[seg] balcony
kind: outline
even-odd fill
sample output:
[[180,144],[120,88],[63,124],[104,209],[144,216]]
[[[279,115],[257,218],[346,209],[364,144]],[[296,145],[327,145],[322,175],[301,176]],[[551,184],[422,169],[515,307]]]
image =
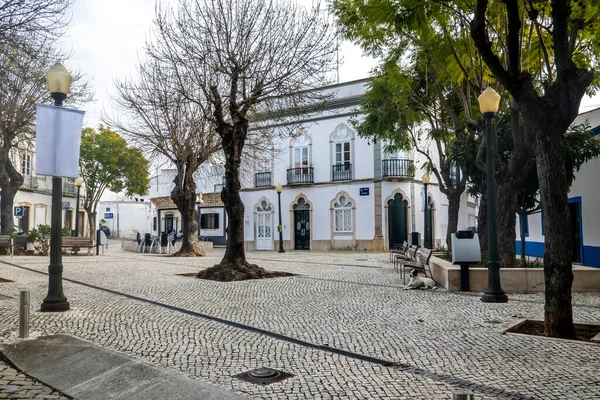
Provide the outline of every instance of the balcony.
[[289,185],[306,184],[310,184],[314,183],[314,178],[313,167],[301,167],[295,168],[287,169],[287,184]]
[[342,164],[332,165],[332,181],[343,181],[352,179],[352,165],[349,163]]
[[272,187],[271,172],[258,172],[256,173],[255,174],[255,188]]
[[33,189],[37,189],[39,185],[38,182],[37,177],[32,175],[23,175],[23,180],[24,178],[23,184],[20,186],[23,188]]
[[77,186],[70,180],[69,180],[63,183],[63,195],[68,196],[75,196],[77,192]]
[[412,169],[413,161],[405,159],[389,159],[382,161],[383,165],[382,175],[384,177],[411,177],[414,175]]

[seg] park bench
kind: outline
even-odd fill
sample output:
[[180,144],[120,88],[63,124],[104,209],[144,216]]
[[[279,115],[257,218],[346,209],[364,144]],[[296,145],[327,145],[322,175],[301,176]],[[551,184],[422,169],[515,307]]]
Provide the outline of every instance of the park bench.
[[432,278],[431,273],[429,270],[429,263],[432,253],[431,249],[422,248],[418,250],[417,259],[414,261],[410,261],[406,260],[401,262],[402,273],[403,283],[405,283],[405,271],[407,268],[419,270],[424,272],[425,276],[427,277],[429,271],[429,277]]
[[399,254],[404,254],[407,252],[408,248],[408,244],[405,240],[402,244],[397,244],[399,243],[394,244],[392,248],[391,247],[389,251],[390,253],[390,260],[393,261],[393,259],[394,255]]
[[66,236],[62,238],[62,248],[71,248],[74,254],[76,255],[80,248],[88,248],[88,256],[90,255],[90,251],[95,247],[94,241],[92,239],[85,237],[72,237]]
[[13,238],[9,235],[0,235],[0,248],[2,248],[6,249],[7,254],[11,255],[12,257],[13,253]]
[[399,268],[403,262],[407,262],[416,261],[416,257],[418,249],[418,246],[414,245],[413,245],[404,253],[398,253],[394,254],[393,263],[394,261],[394,269],[397,273]]

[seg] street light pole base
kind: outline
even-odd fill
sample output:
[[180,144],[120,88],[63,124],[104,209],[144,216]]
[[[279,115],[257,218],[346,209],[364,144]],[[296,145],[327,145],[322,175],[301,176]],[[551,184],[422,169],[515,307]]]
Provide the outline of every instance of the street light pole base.
[[45,298],[44,301],[41,305],[41,311],[44,312],[61,312],[70,310],[70,305],[68,301],[66,299],[57,301],[47,301]]
[[481,300],[482,302],[491,303],[504,303],[508,302],[508,298],[506,294],[502,291],[503,292],[493,293],[489,293],[487,292],[482,295]]

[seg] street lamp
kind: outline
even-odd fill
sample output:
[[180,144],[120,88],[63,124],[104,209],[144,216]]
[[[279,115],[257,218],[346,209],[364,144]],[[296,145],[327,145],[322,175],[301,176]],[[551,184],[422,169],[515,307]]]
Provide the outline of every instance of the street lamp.
[[496,199],[494,155],[494,118],[499,108],[500,96],[494,89],[488,86],[478,98],[482,115],[485,122],[486,162],[487,190],[487,223],[488,245],[488,259],[487,263],[488,271],[488,287],[481,299],[484,302],[498,303],[507,302],[508,298],[501,287],[499,269],[500,267],[497,252]]
[[276,191],[278,195],[279,217],[279,223],[278,227],[279,237],[279,248],[278,252],[280,253],[284,253],[285,252],[283,244],[282,225],[281,203],[281,193],[283,189],[282,185],[281,184],[277,184],[275,188]]
[[428,200],[428,196],[427,187],[430,182],[430,177],[428,173],[425,173],[422,177],[422,181],[424,185],[424,227],[423,248],[432,248],[431,243],[427,240],[428,238],[427,232],[428,232],[427,216]]
[[[51,229],[50,262],[48,269],[49,273],[49,282],[48,293],[41,306],[41,311],[66,311],[70,309],[69,303],[63,292],[62,281],[62,274],[63,270],[62,259],[62,237],[61,233],[62,217],[62,178],[54,176],[52,183],[52,198]],[[72,77],[68,71],[58,62],[46,75],[49,91],[55,102],[54,105],[60,107],[70,91]]]
[[78,238],[79,230],[79,217],[80,197],[80,190],[83,183],[83,179],[81,178],[77,178],[74,182],[77,187],[77,194],[76,211],[75,232],[74,236]]

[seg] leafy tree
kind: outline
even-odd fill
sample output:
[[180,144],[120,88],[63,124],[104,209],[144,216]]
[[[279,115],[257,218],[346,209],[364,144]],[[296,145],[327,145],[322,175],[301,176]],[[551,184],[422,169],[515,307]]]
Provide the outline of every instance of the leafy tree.
[[333,70],[335,58],[335,35],[318,4],[308,10],[292,2],[282,2],[275,0],[182,0],[177,14],[161,13],[157,16],[156,28],[159,39],[150,51],[156,59],[167,60],[175,67],[187,98],[203,109],[220,138],[225,160],[225,186],[221,194],[228,215],[227,246],[224,257],[220,264],[199,273],[200,278],[228,281],[269,276],[267,271],[246,261],[244,245],[244,206],[240,197],[240,167],[248,137],[250,120],[259,113],[271,113],[280,110],[298,110],[300,106],[309,107],[322,100],[321,92],[306,90],[322,86],[328,82],[328,73]]
[[83,209],[87,212],[90,231],[90,236],[93,237],[96,224],[97,206],[106,188],[114,192],[124,192],[128,195],[137,194],[144,195],[150,188],[149,171],[149,163],[140,149],[128,146],[127,142],[117,133],[101,125],[98,132],[91,128],[84,128],[82,133],[79,165],[84,184],[86,195],[83,204]]

